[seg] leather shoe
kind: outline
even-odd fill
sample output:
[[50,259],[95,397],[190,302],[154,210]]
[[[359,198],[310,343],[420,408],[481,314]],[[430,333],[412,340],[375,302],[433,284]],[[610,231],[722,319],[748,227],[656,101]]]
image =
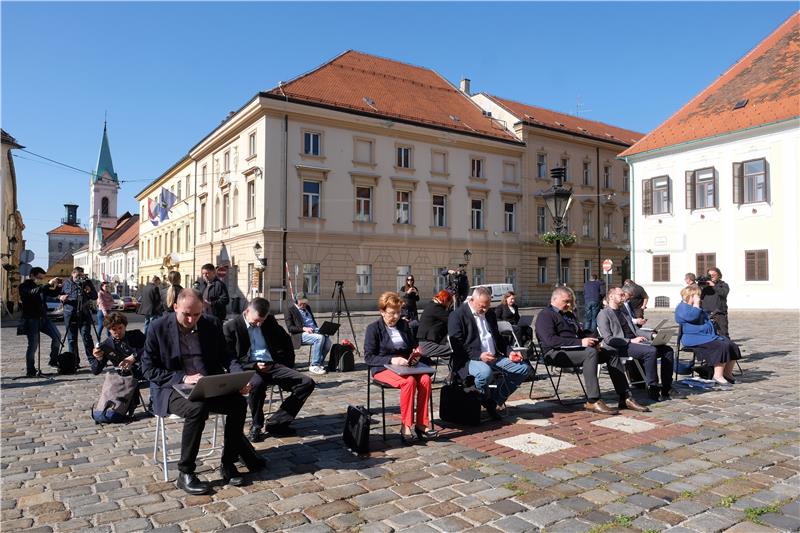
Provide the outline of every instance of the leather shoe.
[[624,401],[620,401],[618,408],[621,410],[627,408],[639,412],[650,412],[651,410],[647,407],[637,403],[635,399],[628,397]]
[[240,486],[244,484],[244,479],[234,464],[228,464],[222,463],[219,468],[220,475],[225,483],[234,486]]
[[270,436],[279,437],[295,436],[298,432],[288,424],[281,424],[279,425],[272,425],[274,426],[267,425],[266,430]]
[[661,391],[660,387],[656,386],[652,386],[648,388],[648,395],[649,399],[656,402],[660,401],[660,397]]
[[251,443],[263,442],[264,438],[264,434],[261,429],[262,428],[256,427],[252,427],[249,432],[248,437]]
[[674,389],[668,390],[662,390],[661,395],[661,400],[682,399],[686,399],[687,395]]
[[497,410],[497,406],[494,400],[488,399],[484,399],[481,403],[486,410],[489,415],[491,419],[497,421],[502,420],[502,416]]
[[176,482],[177,487],[192,495],[200,495],[208,493],[210,489],[208,484],[199,480],[193,473],[188,473],[180,472]]
[[251,455],[245,455],[240,455],[242,461],[250,472],[255,472],[259,471],[263,469],[267,466],[267,461],[261,457],[255,454]]
[[606,404],[602,399],[598,399],[597,401],[593,402],[589,402],[585,403],[584,408],[589,411],[600,414],[611,415],[615,415],[619,414],[617,410],[613,409]]

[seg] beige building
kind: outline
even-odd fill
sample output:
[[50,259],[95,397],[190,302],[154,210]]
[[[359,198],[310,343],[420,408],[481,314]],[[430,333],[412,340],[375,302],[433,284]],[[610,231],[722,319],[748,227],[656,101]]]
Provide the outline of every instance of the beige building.
[[[410,272],[426,297],[444,286],[441,270],[464,262],[463,252],[468,249],[473,253],[467,269],[471,283],[511,281],[523,301],[541,297],[555,281],[554,270],[541,285],[537,283],[537,257],[553,257],[553,250],[538,241],[532,194],[550,183],[533,179],[529,169],[531,156],[524,138],[536,129],[498,120],[434,71],[349,50],[309,73],[257,95],[190,150],[187,156],[137,196],[142,210],[157,191],[183,176],[193,196],[193,277],[204,262],[230,264],[226,279],[232,298],[244,298],[261,289],[273,302],[279,299],[287,265],[294,291],[304,290],[317,308],[329,309],[335,280],[344,281],[344,292],[351,309],[374,309],[377,296],[385,290],[396,290]],[[151,228],[143,222],[139,256],[154,258],[151,268],[174,249],[160,245],[151,256],[141,247],[169,226]],[[262,276],[253,247],[259,243],[268,263]],[[582,265],[571,255],[571,279],[582,278]],[[608,142],[601,147],[611,162],[616,152]],[[576,144],[594,147],[598,140],[580,139]],[[547,149],[556,150],[556,139],[546,140]],[[618,207],[624,202],[612,196]]]
[[0,166],[2,173],[2,187],[0,187],[0,256],[2,260],[2,268],[0,274],[0,314],[5,315],[7,311],[12,311],[15,304],[19,301],[18,286],[21,281],[19,272],[20,260],[20,254],[24,247],[22,236],[24,226],[17,202],[17,181],[13,158],[11,150],[24,148],[10,134],[2,130],[2,154]]

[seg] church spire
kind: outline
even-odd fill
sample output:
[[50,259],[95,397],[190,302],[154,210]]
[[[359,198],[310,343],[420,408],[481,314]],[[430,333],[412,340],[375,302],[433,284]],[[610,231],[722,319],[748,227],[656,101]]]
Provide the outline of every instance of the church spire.
[[107,125],[104,121],[104,128],[102,142],[96,171],[92,177],[92,181],[93,183],[100,179],[105,177],[111,181],[118,182],[117,174],[114,171],[109,145],[107,131]]

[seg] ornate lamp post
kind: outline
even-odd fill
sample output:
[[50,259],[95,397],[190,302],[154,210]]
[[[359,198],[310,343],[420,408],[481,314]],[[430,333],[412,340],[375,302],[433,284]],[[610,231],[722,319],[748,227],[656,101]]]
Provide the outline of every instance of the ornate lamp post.
[[556,239],[557,286],[562,286],[561,249],[561,240],[560,238],[563,233],[564,221],[572,202],[572,190],[561,186],[566,175],[566,168],[554,168],[550,170],[553,181],[553,186],[545,190],[539,191],[537,195],[543,197],[547,207],[553,219],[556,233],[559,238]]
[[253,247],[254,254],[259,264],[255,267],[259,273],[258,284],[258,290],[263,297],[264,273],[267,266],[267,259],[264,255],[264,250],[262,246],[259,242],[256,242]]
[[469,264],[472,254],[472,253],[468,248],[463,254],[463,255],[465,262],[465,266]]

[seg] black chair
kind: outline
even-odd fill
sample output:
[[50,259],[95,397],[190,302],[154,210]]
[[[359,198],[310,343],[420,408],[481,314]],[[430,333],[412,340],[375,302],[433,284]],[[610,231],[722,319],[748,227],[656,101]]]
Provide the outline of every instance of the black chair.
[[[574,364],[569,358],[564,351],[553,350],[548,354],[544,354],[542,358],[543,363],[557,399],[561,405],[572,405],[587,402],[589,401],[581,376],[583,364]],[[562,376],[566,369],[569,373],[574,373],[577,378],[583,392],[585,400],[579,401],[564,402],[561,398],[558,391]],[[551,367],[558,369],[557,380],[554,381]],[[540,342],[537,335],[537,341]]]
[[[684,346],[682,343],[682,326],[678,325],[675,355],[675,380],[678,381],[680,353],[683,352],[692,354],[692,359],[687,368],[688,370],[688,374],[691,378],[696,372],[700,377],[700,374],[697,369],[699,367],[705,366],[705,361],[697,361],[695,350],[691,347]],[[741,376],[743,374],[743,370],[737,359],[735,362]]]
[[[382,435],[383,440],[386,440],[386,414],[385,393],[386,389],[399,391],[399,388],[393,387],[374,379],[371,374],[371,367],[367,366],[367,370],[366,374],[367,380],[367,412],[371,415],[371,402],[370,400],[371,396],[370,392],[372,386],[379,388],[381,392]],[[429,416],[431,423],[431,427],[435,429],[434,419],[433,388],[429,397]]]

